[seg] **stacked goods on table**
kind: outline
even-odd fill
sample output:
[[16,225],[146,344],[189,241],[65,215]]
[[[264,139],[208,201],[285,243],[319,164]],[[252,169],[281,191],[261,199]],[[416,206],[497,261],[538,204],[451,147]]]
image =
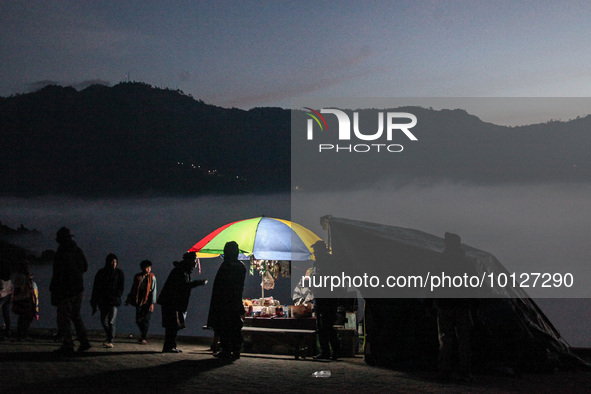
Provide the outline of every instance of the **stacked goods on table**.
[[284,317],[284,309],[279,301],[280,300],[274,300],[273,297],[264,297],[266,298],[252,299],[253,300],[247,299],[243,300],[246,316],[255,317]]
[[312,304],[300,305],[282,306],[279,300],[277,300],[272,297],[264,297],[266,298],[248,299],[244,299],[243,303],[245,310],[245,315],[248,317],[264,317],[268,318],[275,317],[292,317],[296,318],[305,317],[312,317]]

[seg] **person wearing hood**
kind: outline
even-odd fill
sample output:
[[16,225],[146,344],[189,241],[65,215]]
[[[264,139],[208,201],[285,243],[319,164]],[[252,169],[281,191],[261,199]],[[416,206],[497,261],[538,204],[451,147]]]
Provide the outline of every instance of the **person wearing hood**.
[[117,268],[118,260],[116,254],[110,253],[105,260],[105,266],[96,273],[90,302],[92,307],[93,315],[97,312],[97,307],[100,312],[100,320],[106,335],[106,339],[102,346],[106,348],[113,348],[113,341],[115,336],[116,326],[116,320],[118,308],[121,304],[121,299],[124,289],[124,276],[123,271]]
[[74,354],[74,347],[71,330],[71,322],[74,326],[80,345],[77,352],[81,352],[91,348],[88,338],[86,329],[80,313],[84,289],[84,282],[83,275],[88,269],[88,264],[85,255],[73,240],[73,236],[68,228],[63,227],[56,233],[56,240],[59,245],[54,257],[53,270],[50,287],[52,305],[57,306],[57,319],[58,331],[63,335],[63,345],[55,353],[68,356]]
[[235,241],[225,243],[224,252],[224,260],[217,273],[214,281],[207,326],[213,328],[220,341],[221,350],[213,355],[217,358],[233,360],[240,358],[241,345],[243,340],[241,332],[245,312],[242,298],[246,269],[243,263],[238,260],[239,252],[239,246]]
[[198,286],[202,286],[206,284],[208,280],[191,280],[191,273],[197,265],[197,258],[195,253],[184,253],[182,261],[173,263],[174,267],[170,273],[161,291],[157,301],[161,305],[162,311],[162,325],[165,329],[165,339],[163,349],[163,353],[181,353],[182,351],[177,348],[177,335],[179,330],[185,328],[185,323],[186,313],[192,289]]

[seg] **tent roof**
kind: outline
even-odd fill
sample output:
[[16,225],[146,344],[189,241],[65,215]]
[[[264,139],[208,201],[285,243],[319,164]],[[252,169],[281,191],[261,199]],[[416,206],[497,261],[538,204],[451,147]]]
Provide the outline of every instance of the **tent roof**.
[[[363,270],[370,270],[375,267],[394,266],[402,264],[412,265],[423,260],[429,260],[441,255],[444,249],[444,239],[418,230],[327,216],[321,218],[321,222],[328,231],[333,254],[338,261],[347,260],[344,264],[355,264]],[[522,290],[509,287],[491,289],[489,296],[479,301],[479,308],[484,315],[480,317],[489,330],[495,325],[500,312],[505,316],[512,316],[510,320],[516,324],[515,329],[526,331],[534,347],[542,347],[551,353],[556,352],[570,356],[570,348],[559,333],[533,300]],[[485,272],[508,273],[502,264],[490,253],[462,244],[467,256],[473,261],[474,272],[478,274]],[[388,304],[387,297],[376,297],[375,301]],[[374,297],[370,296],[368,302],[372,302]]]
[[[358,267],[360,262],[364,262],[362,267],[368,270],[373,269],[384,276],[388,273],[413,274],[437,274],[443,271],[449,274],[450,268],[441,266],[439,261],[445,246],[443,238],[419,230],[329,216],[325,216],[321,220],[329,231],[329,241],[331,248],[345,268],[350,267]],[[480,278],[491,273],[509,273],[494,255],[462,243],[463,248],[471,262],[469,275],[475,275]],[[528,294],[519,288],[490,286],[483,291],[473,292],[470,297],[528,298]],[[392,297],[405,297],[405,294],[393,293]],[[435,296],[421,291],[425,297]],[[417,296],[417,292],[411,292],[410,297]]]

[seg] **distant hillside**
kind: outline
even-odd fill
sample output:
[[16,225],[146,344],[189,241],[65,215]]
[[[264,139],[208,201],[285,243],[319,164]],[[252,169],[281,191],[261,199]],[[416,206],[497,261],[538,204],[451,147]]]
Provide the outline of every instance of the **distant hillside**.
[[0,134],[2,141],[0,152],[0,193],[6,195],[59,194],[90,195],[168,194],[199,194],[203,193],[288,191],[290,183],[290,138],[289,111],[275,108],[264,108],[247,111],[210,106],[177,91],[155,88],[142,83],[122,83],[112,87],[93,85],[79,92],[70,87],[48,86],[34,93],[0,99]]
[[35,229],[31,230],[25,227],[21,224],[18,228],[14,229],[10,227],[5,225],[0,222],[0,239],[10,239],[17,238],[25,236],[36,236],[41,235],[39,231]]
[[[419,141],[405,141],[404,152],[371,156],[343,152],[319,154],[302,133],[291,136],[291,111],[278,108],[256,108],[248,111],[222,108],[206,104],[178,91],[159,89],[143,83],[122,83],[112,87],[97,85],[78,91],[70,87],[48,86],[36,92],[0,99],[0,195],[23,196],[54,194],[97,196],[146,195],[187,195],[192,194],[290,191],[291,182],[305,190],[357,189],[377,182],[398,183],[446,180],[473,183],[587,181],[591,180],[591,165],[588,160],[591,143],[591,116],[565,122],[552,121],[542,124],[519,127],[505,127],[487,123],[461,109],[436,110],[417,107],[399,108],[417,115],[418,123],[413,129]],[[337,130],[336,116],[326,116],[330,130]],[[329,143],[335,143],[334,133],[318,134]],[[309,119],[304,112],[296,112],[294,118],[297,122],[301,117]]]
[[[349,188],[359,189],[379,184],[401,185],[413,182],[424,184],[435,182],[458,182],[470,184],[524,184],[556,182],[591,182],[590,148],[591,144],[591,116],[565,121],[549,121],[545,123],[518,127],[507,127],[487,123],[461,109],[450,109],[436,110],[418,107],[395,108],[394,112],[408,112],[415,115],[418,121],[412,132],[419,140],[411,141],[399,132],[391,143],[401,143],[405,149],[398,153],[376,153],[375,149],[367,153],[354,153],[344,149],[319,152],[318,144],[339,144],[345,147],[369,141],[338,141],[333,133],[316,133],[313,141],[307,141],[305,133],[295,134],[292,146],[292,183],[302,190],[337,190]],[[377,128],[377,113],[359,109],[359,119],[369,119],[375,121],[365,130],[375,132]],[[328,130],[339,130],[335,115],[325,116]],[[294,122],[304,125],[309,117],[304,113],[294,113]],[[352,120],[351,111],[345,111]],[[388,142],[383,139],[377,142]]]
[[54,252],[49,250],[45,250],[40,254],[29,249],[21,244],[31,243],[29,241],[41,238],[41,233],[35,229],[31,230],[25,227],[21,224],[18,228],[14,229],[5,225],[0,222],[0,264],[8,264],[9,271],[14,272],[18,263],[26,259],[31,263],[42,263],[50,261],[52,259]]

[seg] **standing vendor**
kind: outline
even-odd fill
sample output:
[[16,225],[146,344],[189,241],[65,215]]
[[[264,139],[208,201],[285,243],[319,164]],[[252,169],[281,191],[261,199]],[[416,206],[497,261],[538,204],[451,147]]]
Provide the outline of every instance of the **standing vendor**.
[[240,358],[241,345],[243,340],[241,331],[243,324],[243,318],[245,313],[242,298],[246,269],[243,263],[238,260],[239,248],[237,242],[231,241],[224,246],[224,260],[217,273],[214,281],[208,321],[208,326],[213,328],[220,341],[221,350],[213,355],[218,358],[232,360]]
[[[340,345],[337,331],[334,327],[337,316],[338,298],[325,297],[321,296],[314,299],[314,306],[316,313],[317,333],[319,341],[320,351],[313,359],[328,359],[337,360],[340,355]],[[326,244],[322,241],[318,241],[312,245],[316,262],[314,272],[315,275],[326,275],[333,267],[334,260],[332,255],[328,253]]]

